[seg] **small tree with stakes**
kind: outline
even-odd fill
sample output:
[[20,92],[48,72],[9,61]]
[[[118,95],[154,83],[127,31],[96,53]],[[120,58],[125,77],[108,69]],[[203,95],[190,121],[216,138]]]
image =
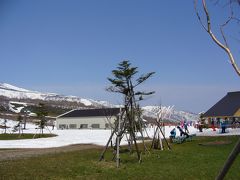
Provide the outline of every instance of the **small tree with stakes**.
[[[150,92],[136,91],[136,88],[141,84],[151,77],[156,72],[152,72],[142,75],[135,79],[134,77],[138,72],[136,67],[132,67],[130,61],[121,61],[117,69],[112,71],[113,78],[108,78],[108,80],[112,85],[106,90],[110,92],[119,93],[123,95],[124,102],[123,107],[117,120],[113,131],[100,157],[100,161],[104,159],[104,155],[115,133],[116,137],[117,136],[115,145],[114,150],[115,148],[114,158],[117,162],[117,168],[120,162],[119,151],[120,142],[124,135],[128,136],[129,141],[130,153],[134,152],[133,151],[133,147],[134,145],[136,150],[139,163],[141,162],[141,154],[138,145],[136,141],[136,132],[139,132],[143,136],[142,129],[142,124],[143,124],[142,120],[139,116],[140,110],[138,102],[143,100],[144,95],[145,96],[154,94],[154,92]],[[142,136],[143,144],[144,142],[144,138]]]

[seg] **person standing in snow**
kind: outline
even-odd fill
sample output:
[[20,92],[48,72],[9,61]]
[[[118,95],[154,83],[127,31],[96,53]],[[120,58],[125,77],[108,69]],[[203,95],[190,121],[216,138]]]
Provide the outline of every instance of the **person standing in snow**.
[[185,120],[184,125],[184,127],[185,133],[189,133],[188,128],[187,122]]
[[176,136],[176,129],[175,128],[171,130],[170,133],[170,137],[169,135],[170,142],[173,142],[172,138],[173,140]]
[[181,128],[184,128],[184,121],[181,121]]
[[216,131],[214,124],[214,119],[212,117],[211,122],[211,128],[214,130],[212,131]]
[[[226,126],[224,120],[222,119],[220,119],[220,126],[222,130],[221,134],[222,133],[225,133]],[[226,118],[225,119],[226,121]]]

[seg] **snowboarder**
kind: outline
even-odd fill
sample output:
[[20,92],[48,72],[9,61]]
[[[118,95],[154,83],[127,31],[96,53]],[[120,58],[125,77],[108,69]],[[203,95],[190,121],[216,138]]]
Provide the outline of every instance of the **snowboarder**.
[[184,132],[181,127],[177,126],[177,127],[180,132],[180,136],[185,135],[187,139],[189,137],[188,133]]

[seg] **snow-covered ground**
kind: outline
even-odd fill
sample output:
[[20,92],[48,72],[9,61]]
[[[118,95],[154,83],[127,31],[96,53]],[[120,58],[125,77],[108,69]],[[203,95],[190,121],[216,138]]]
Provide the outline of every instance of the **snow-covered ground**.
[[[51,131],[52,127],[48,127],[50,128],[44,130],[44,133],[48,133],[50,132],[57,135],[56,137],[46,138],[35,139],[15,140],[0,140],[0,148],[47,148],[64,146],[74,144],[87,144],[106,145],[107,141],[110,136],[111,132],[110,130],[57,130],[55,129]],[[229,132],[225,134],[219,134],[219,131],[212,131],[212,129],[204,129],[202,133],[198,132],[198,130],[193,127],[189,127],[190,134],[194,133],[198,136],[207,136],[230,135],[240,135],[240,128],[234,129],[228,128]],[[23,133],[31,133],[36,134],[36,125],[28,123],[26,131],[25,129]],[[155,129],[150,127],[145,130],[148,132],[144,132],[144,135],[148,134],[152,138]],[[165,126],[165,134],[168,138],[171,130],[175,127],[171,126]],[[12,127],[18,123],[15,121],[7,120],[7,126]],[[122,141],[122,144],[127,144],[125,136]],[[0,120],[0,125],[3,125],[3,120]],[[0,129],[0,133],[4,133],[4,130]],[[7,131],[12,133],[11,128]],[[179,132],[177,129],[177,136],[179,136]]]

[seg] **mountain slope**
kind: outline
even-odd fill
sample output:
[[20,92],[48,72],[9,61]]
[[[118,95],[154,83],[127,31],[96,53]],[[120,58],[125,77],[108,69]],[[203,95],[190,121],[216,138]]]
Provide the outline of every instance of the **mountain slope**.
[[[6,109],[16,113],[20,111],[18,110],[23,108],[18,105],[15,107],[17,102],[21,101],[22,103],[26,103],[31,106],[31,110],[36,108],[39,103],[43,103],[52,111],[53,115],[57,115],[67,111],[71,109],[88,108],[112,107],[116,106],[111,104],[106,101],[97,101],[90,99],[86,99],[75,96],[67,96],[61,95],[54,93],[43,93],[36,91],[32,91],[22,88],[17,87],[6,83],[0,83],[0,105]],[[173,121],[183,121],[181,120],[190,121],[195,121],[198,119],[198,115],[191,113],[183,111],[178,111],[173,109],[173,107],[165,107],[161,107],[162,111],[165,114],[164,118]],[[143,107],[143,111],[144,110],[143,114],[145,117],[156,118],[156,110],[160,107],[154,106],[147,106]],[[13,101],[14,103],[9,103]]]
[[104,101],[95,101],[90,99],[86,99],[74,96],[67,96],[61,95],[54,93],[43,93],[36,91],[32,91],[21,88],[5,83],[0,83],[0,96],[3,96],[12,99],[29,99],[38,100],[49,101],[53,101],[64,102],[62,101],[71,102],[76,102],[82,104],[82,105],[87,107],[90,106],[95,106],[100,107],[98,106],[103,106],[108,103]]
[[143,115],[148,117],[155,118],[157,117],[157,112],[161,109],[162,116],[160,116],[164,119],[171,121],[179,122],[180,121],[198,121],[198,115],[194,113],[183,111],[179,111],[174,109],[173,106],[161,106],[163,107],[155,106],[146,106],[142,108],[144,110]]

